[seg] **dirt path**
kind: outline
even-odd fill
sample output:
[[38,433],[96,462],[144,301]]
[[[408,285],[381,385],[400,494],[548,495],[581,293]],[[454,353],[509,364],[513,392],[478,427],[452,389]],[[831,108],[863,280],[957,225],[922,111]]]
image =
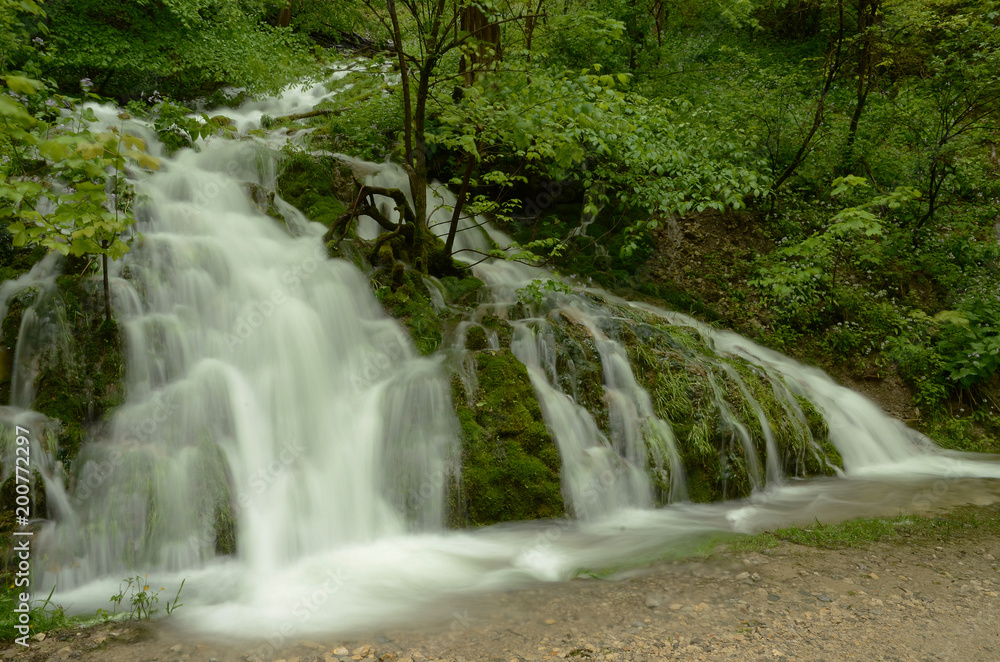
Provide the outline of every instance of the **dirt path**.
[[229,642],[193,639],[165,623],[152,626],[107,626],[51,634],[26,650],[15,645],[0,652],[0,659],[33,662],[68,660],[127,662],[242,662],[259,658],[265,662],[329,662],[335,660],[378,660],[400,662],[432,660],[519,661],[561,658],[629,661],[680,660],[913,660],[1000,661],[1000,540],[984,531],[969,529],[947,540],[918,539],[901,546],[879,543],[867,549],[825,550],[786,544],[762,553],[718,552],[709,559],[659,564],[615,581],[588,579],[480,597],[447,608],[432,624],[410,630],[371,633],[329,641],[290,641],[276,652],[260,642]]

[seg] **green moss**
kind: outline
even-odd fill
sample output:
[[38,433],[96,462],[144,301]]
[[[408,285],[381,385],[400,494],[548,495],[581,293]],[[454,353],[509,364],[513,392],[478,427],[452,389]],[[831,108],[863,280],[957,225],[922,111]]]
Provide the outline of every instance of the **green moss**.
[[345,238],[338,242],[331,241],[327,245],[327,249],[328,255],[332,258],[336,258],[343,259],[351,263],[361,271],[366,274],[371,274],[373,267],[366,256],[366,252],[360,248],[358,244],[365,245],[365,242]]
[[328,227],[346,210],[346,204],[352,202],[356,187],[350,169],[342,162],[333,157],[323,156],[317,157],[301,154],[297,154],[284,161],[277,182],[277,191],[281,197],[304,213],[311,221],[318,222]]
[[431,301],[430,294],[420,275],[412,270],[407,269],[398,274],[401,283],[394,283],[393,271],[383,269],[375,275],[376,296],[386,309],[388,313],[402,323],[410,333],[419,352],[424,355],[432,354],[440,345],[443,337],[441,320]]
[[488,342],[485,330],[482,326],[471,326],[466,333],[466,341],[465,345],[467,349],[477,351],[486,349],[488,346]]
[[59,459],[68,464],[75,458],[84,439],[86,427],[100,421],[123,401],[125,372],[120,331],[114,321],[106,322],[103,318],[103,304],[99,296],[93,296],[84,290],[79,278],[64,275],[56,280],[66,312],[66,318],[75,322],[71,327],[70,356],[60,356],[41,370],[38,377],[34,409],[61,422],[62,428],[59,437]]
[[600,355],[588,330],[568,318],[563,318],[561,324],[552,326],[552,332],[559,348],[556,360],[556,371],[559,378],[561,389],[589,412],[600,430],[607,435],[610,433],[607,404],[604,399],[603,371]]
[[484,286],[483,282],[477,278],[469,276],[470,277],[460,278],[453,276],[446,276],[441,278],[441,282],[444,286],[450,302],[460,305],[475,303],[480,291]]
[[[558,450],[546,429],[526,368],[508,351],[477,353],[476,364],[479,386],[472,406],[457,406],[462,435],[462,475],[466,522],[471,525],[486,525],[498,522],[556,517],[564,514],[560,472],[561,466]],[[455,403],[464,403],[464,397],[455,396]],[[456,378],[455,388],[460,392],[461,386]]]
[[[762,411],[771,431],[784,473],[798,476],[830,474],[843,462],[828,439],[825,422],[812,405],[800,397],[785,402],[774,392],[784,390],[783,385],[774,386],[763,370],[737,357],[719,356],[691,329],[672,326],[653,316],[630,309],[621,311],[620,327],[615,333],[626,347],[637,381],[649,392],[656,414],[672,425],[687,476],[689,497],[695,501],[708,501],[745,496],[751,492],[754,481],[749,472],[752,465],[738,431],[727,419],[731,415],[746,429],[762,470],[766,467],[768,448],[757,407]],[[663,479],[656,482],[661,502],[666,496]]]
[[489,330],[494,331],[497,335],[500,347],[509,347],[513,336],[513,330],[511,326],[508,322],[493,314],[489,314],[484,316],[479,320],[483,327]]

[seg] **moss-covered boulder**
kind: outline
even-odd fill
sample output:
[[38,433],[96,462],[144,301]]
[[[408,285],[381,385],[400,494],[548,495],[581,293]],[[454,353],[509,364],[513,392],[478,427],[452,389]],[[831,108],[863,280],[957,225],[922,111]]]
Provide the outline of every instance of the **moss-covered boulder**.
[[[57,459],[68,467],[74,462],[89,431],[102,425],[114,409],[124,401],[125,373],[121,334],[116,324],[103,319],[103,301],[98,282],[73,276],[57,277],[55,291],[41,292],[35,287],[15,296],[0,327],[4,347],[13,349],[17,342],[22,320],[27,310],[32,309],[45,320],[45,338],[33,338],[39,344],[37,362],[38,372],[32,409],[45,416],[49,449],[58,447]],[[0,510],[13,513],[13,476],[0,489]],[[0,402],[7,405],[11,397],[11,374],[8,368],[0,381]],[[34,511],[43,517],[46,513],[45,490],[35,489]],[[66,270],[78,271],[81,265],[73,263],[66,266]]]
[[462,504],[455,520],[458,525],[486,525],[504,521],[525,520],[563,516],[564,508],[561,487],[561,465],[558,449],[546,429],[538,403],[526,369],[508,350],[488,351],[475,353],[478,387],[472,404],[467,404],[457,377],[455,381],[455,401],[462,432]]
[[399,268],[383,266],[374,273],[373,280],[376,296],[388,313],[407,328],[418,351],[423,355],[430,354],[439,348],[442,340],[445,323],[434,305],[429,291],[420,274],[410,269],[404,269],[402,263],[397,263]]
[[68,320],[76,320],[68,328],[70,334],[69,355],[59,355],[55,361],[45,364],[39,374],[33,409],[61,422],[63,427],[59,435],[59,459],[65,463],[73,460],[78,452],[87,428],[102,422],[112,410],[123,402],[125,393],[125,371],[122,335],[116,323],[104,321],[103,308],[96,282],[87,282],[73,276],[61,276],[57,281]]
[[343,213],[356,194],[356,187],[350,167],[338,159],[328,156],[311,156],[303,154],[292,156],[283,161],[276,185],[278,194],[286,201],[302,211],[311,221],[318,222],[328,227]]
[[[650,315],[631,311],[621,311],[620,324],[613,333],[625,345],[637,382],[649,392],[656,415],[669,422],[673,428],[687,477],[688,496],[694,501],[705,502],[748,496],[756,483],[762,483],[769,451],[761,414],[766,420],[778,454],[778,464],[783,474],[792,476],[831,475],[843,462],[831,442],[823,418],[807,400],[797,397],[758,368],[738,357],[718,355],[694,329],[670,325]],[[745,437],[749,438],[753,453],[748,453]],[[662,496],[666,485],[657,485]]]

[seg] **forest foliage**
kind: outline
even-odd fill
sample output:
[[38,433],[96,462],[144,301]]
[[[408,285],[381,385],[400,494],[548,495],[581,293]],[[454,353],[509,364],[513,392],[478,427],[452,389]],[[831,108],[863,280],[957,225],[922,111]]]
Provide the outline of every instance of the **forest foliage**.
[[[681,0],[476,0],[125,0],[0,0],[0,70],[6,82],[1,97],[0,196],[5,197],[7,231],[20,245],[38,240],[58,249],[120,256],[126,224],[112,181],[116,168],[156,165],[120,135],[89,130],[82,104],[91,95],[117,100],[173,126],[187,121],[171,100],[204,106],[227,100],[223,90],[237,86],[249,95],[267,92],[333,58],[319,49],[336,44],[374,60],[344,81],[353,85],[329,116],[315,118],[317,144],[374,158],[390,157],[407,167],[415,192],[434,178],[451,182],[460,194],[455,220],[463,213],[488,212],[521,242],[551,249],[538,258],[605,284],[663,294],[689,286],[652,273],[649,260],[683,238],[688,223],[710,213],[737,218],[764,241],[709,276],[725,282],[726,302],[710,301],[694,287],[678,300],[770,344],[827,365],[854,362],[858,374],[897,375],[911,388],[915,404],[924,415],[969,408],[977,425],[1000,433],[1000,275],[1000,10],[989,0]],[[399,234],[400,250],[426,272],[451,252],[421,226],[426,200],[417,195],[414,232]],[[52,211],[39,212],[38,196],[53,200]],[[60,216],[73,203],[91,211]]]

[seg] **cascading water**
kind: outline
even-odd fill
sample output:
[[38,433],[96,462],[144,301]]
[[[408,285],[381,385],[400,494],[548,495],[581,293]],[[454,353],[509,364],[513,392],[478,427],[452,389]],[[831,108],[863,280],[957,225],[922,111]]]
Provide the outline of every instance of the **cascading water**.
[[274,155],[252,143],[219,141],[199,153],[184,150],[136,187],[147,197],[141,238],[129,259],[133,283],[118,282],[116,304],[128,344],[128,403],[116,412],[109,436],[88,445],[80,454],[72,512],[39,537],[51,569],[43,584],[66,588],[135,567],[171,571],[198,568],[235,542],[246,565],[261,577],[309,554],[416,529],[429,530],[443,526],[445,493],[454,474],[457,439],[446,382],[435,361],[416,358],[404,333],[378,306],[363,275],[345,262],[327,260],[320,241],[321,226],[299,226],[293,237],[253,205],[243,185],[273,188]]
[[[27,273],[15,280],[5,281],[0,286],[0,320],[5,320],[15,298],[22,298],[25,304],[17,334],[18,341],[12,355],[4,357],[9,361],[11,387],[10,406],[27,409],[34,402],[36,381],[42,363],[54,363],[59,357],[68,355],[68,326],[61,300],[57,294],[55,280],[61,263],[58,254],[52,253],[41,260]],[[5,349],[5,354],[11,350]]]
[[[888,512],[914,505],[931,477],[947,477],[954,500],[971,499],[964,477],[1000,478],[998,463],[941,453],[869,402],[824,375],[730,333],[713,330],[686,316],[624,301],[600,291],[550,292],[515,320],[512,353],[524,363],[562,457],[564,491],[578,519],[463,532],[442,532],[446,501],[458,473],[458,432],[445,372],[436,358],[417,358],[406,333],[380,309],[363,274],[345,261],[327,259],[319,238],[324,229],[277,201],[288,231],[254,205],[245,188],[272,190],[274,154],[256,143],[210,140],[200,153],[184,149],[136,185],[149,200],[129,263],[131,280],[116,279],[115,305],[128,345],[128,401],[115,413],[107,435],[84,445],[67,485],[53,469],[46,477],[56,517],[38,536],[46,570],[36,590],[57,586],[60,600],[83,610],[103,607],[123,576],[138,570],[173,588],[187,578],[181,621],[194,627],[282,639],[293,632],[330,632],[403,621],[454,594],[571,577],[580,570],[649,559],[680,539],[710,531],[751,530],[780,523]],[[750,406],[766,440],[766,456],[750,469],[758,489],[749,500],[711,504],[686,503],[685,471],[669,420],[656,415],[649,393],[639,385],[623,345],[608,334],[625,307],[696,332],[721,355],[739,356],[763,375],[800,436],[809,432],[794,394],[811,400],[825,416],[847,476],[807,482],[783,481],[764,410]],[[607,412],[607,434],[573,395],[579,366],[558,364],[554,329],[571,325],[599,357]],[[495,259],[474,267],[491,294],[457,335],[488,311],[506,318],[521,289],[552,274],[513,262]],[[510,241],[497,231],[470,220],[456,242],[461,256]],[[450,216],[451,194],[438,186],[427,195],[440,234]],[[744,379],[713,357],[705,357],[705,371],[717,380],[724,377],[753,402]],[[364,165],[385,185],[406,189],[406,179],[395,165]],[[659,473],[672,506],[655,510],[651,474]],[[757,457],[734,424],[734,444],[746,444],[744,458]],[[288,107],[298,109],[304,100],[288,94]],[[26,409],[31,399],[22,394],[14,405]],[[288,112],[276,103],[267,112]]]

